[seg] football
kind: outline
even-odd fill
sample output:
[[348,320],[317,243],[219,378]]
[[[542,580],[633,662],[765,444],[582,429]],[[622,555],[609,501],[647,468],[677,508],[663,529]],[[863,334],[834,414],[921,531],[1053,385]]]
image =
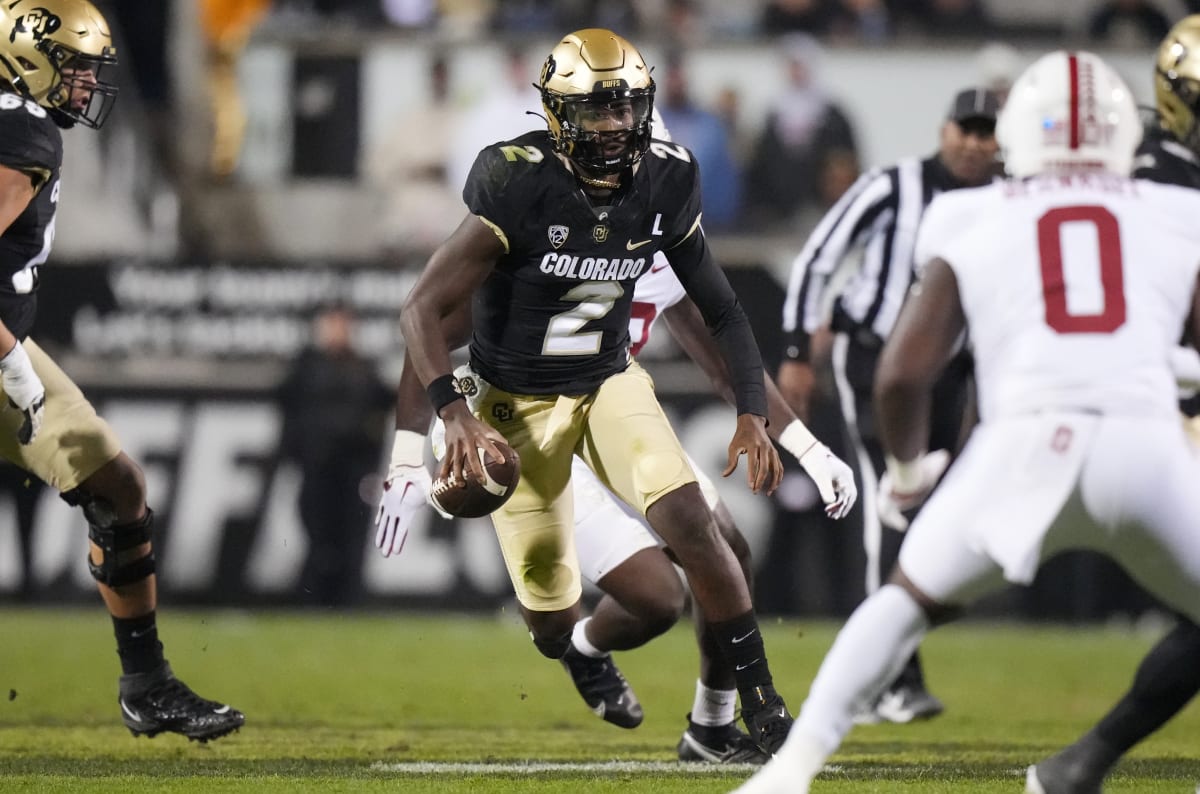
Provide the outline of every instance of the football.
[[504,456],[504,461],[498,461],[486,455],[483,449],[478,450],[487,480],[481,483],[469,478],[461,488],[454,478],[446,479],[437,476],[432,483],[431,498],[441,510],[453,516],[471,518],[486,516],[501,506],[510,498],[516,487],[520,476],[520,460],[515,450],[500,441],[495,444]]

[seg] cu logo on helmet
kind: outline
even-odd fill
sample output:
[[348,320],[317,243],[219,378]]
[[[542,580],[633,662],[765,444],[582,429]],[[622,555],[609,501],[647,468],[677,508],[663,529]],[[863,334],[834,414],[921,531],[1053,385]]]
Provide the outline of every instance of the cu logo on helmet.
[[61,19],[44,8],[37,7],[22,15],[17,17],[9,37],[10,43],[15,41],[18,34],[31,34],[35,41],[40,41],[46,36],[53,34],[61,27]]

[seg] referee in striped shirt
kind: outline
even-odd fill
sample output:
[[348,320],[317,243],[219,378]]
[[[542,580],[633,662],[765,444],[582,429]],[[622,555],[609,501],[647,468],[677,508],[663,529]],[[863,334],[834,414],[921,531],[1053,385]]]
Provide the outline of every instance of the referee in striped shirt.
[[[885,464],[871,405],[876,362],[915,276],[914,247],[919,220],[932,198],[943,191],[986,184],[999,173],[994,128],[1000,101],[995,93],[975,87],[959,91],[941,128],[939,152],[926,158],[908,157],[889,167],[875,169],[863,174],[819,222],[795,261],[790,276],[783,315],[784,355],[778,374],[777,383],[799,416],[807,419],[814,378],[810,355],[813,337],[827,343],[826,329],[832,331],[832,366],[849,447],[859,468],[864,544],[867,560],[866,591],[874,592],[896,562],[902,535],[881,526],[876,488]],[[904,669],[869,711],[858,716],[859,721],[907,722],[940,714],[943,704],[926,689],[916,651]],[[934,414],[929,449],[958,450],[967,398],[970,362],[964,352],[952,362],[935,393]],[[847,257],[853,252],[862,257],[856,269]],[[835,297],[830,290],[835,282],[843,285]]]

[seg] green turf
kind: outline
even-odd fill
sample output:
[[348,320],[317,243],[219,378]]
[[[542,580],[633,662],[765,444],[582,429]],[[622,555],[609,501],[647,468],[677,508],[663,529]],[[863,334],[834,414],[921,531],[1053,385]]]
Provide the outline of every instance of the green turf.
[[[417,762],[535,762],[670,761],[692,697],[696,667],[691,632],[682,626],[648,647],[617,658],[647,709],[645,724],[628,732],[600,722],[585,709],[560,667],[539,657],[511,616],[473,617],[399,614],[195,613],[167,611],[160,629],[176,672],[202,694],[228,701],[247,712],[247,725],[237,734],[203,746],[174,736],[133,739],[120,723],[115,698],[116,660],[108,621],[100,608],[84,611],[0,609],[0,791],[329,792],[391,790],[410,792],[722,792],[733,788],[747,773],[727,770],[677,771],[417,774],[393,765]],[[924,645],[927,674],[949,709],[942,718],[922,725],[858,727],[815,788],[819,792],[1021,792],[1023,766],[1076,737],[1125,689],[1138,659],[1156,636],[1125,631],[966,625],[937,631]],[[1200,708],[1192,707],[1123,762],[1108,791],[1193,793],[1200,778]],[[765,629],[777,683],[796,709],[834,632],[831,625],[770,621]]]

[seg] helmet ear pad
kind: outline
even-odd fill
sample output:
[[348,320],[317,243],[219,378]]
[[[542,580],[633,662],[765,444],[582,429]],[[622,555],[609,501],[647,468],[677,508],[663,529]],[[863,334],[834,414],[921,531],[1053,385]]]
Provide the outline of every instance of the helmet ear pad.
[[1043,56],[1027,68],[1016,80],[997,119],[996,136],[1009,174],[1015,177],[1026,177],[1041,173],[1063,171],[1102,171],[1123,175],[1128,174],[1132,166],[1134,151],[1142,137],[1142,128],[1133,96],[1119,75],[1098,56],[1086,51],[1056,51]]

